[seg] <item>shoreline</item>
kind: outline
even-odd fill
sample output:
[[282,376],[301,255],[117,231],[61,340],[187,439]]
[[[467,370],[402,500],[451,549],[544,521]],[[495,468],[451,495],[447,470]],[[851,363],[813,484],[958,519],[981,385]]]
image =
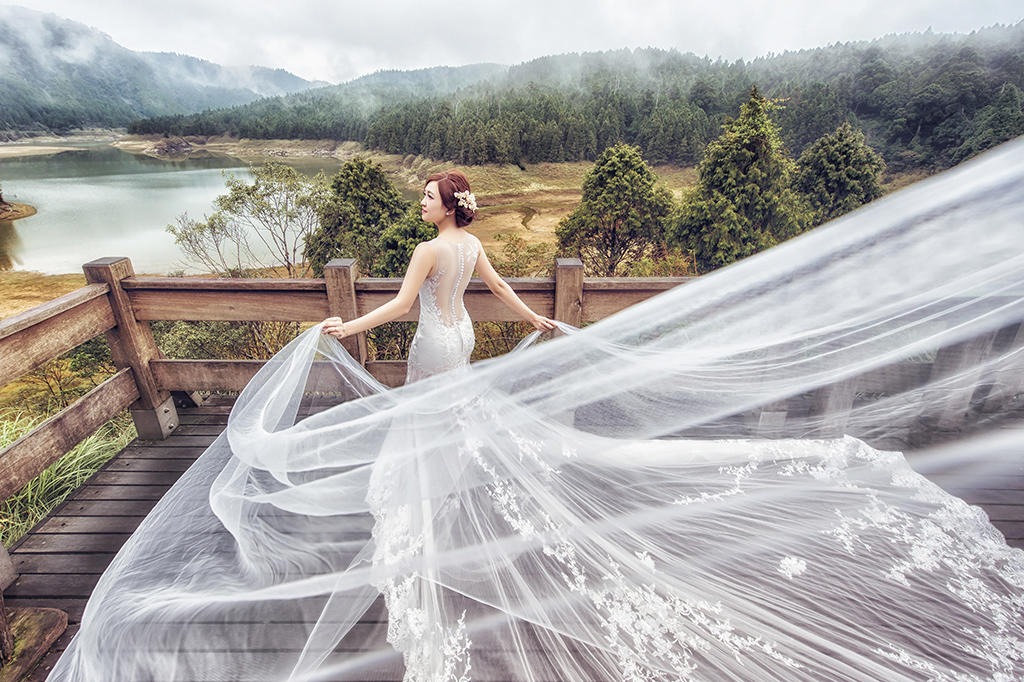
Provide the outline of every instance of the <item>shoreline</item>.
[[34,156],[38,156],[51,155],[67,151],[75,151],[77,147],[49,145],[26,144],[21,143],[12,145],[0,145],[0,159],[29,157]]
[[[32,216],[38,213],[37,209],[32,205],[15,202],[7,202],[4,204],[0,204],[0,221],[13,221]],[[13,210],[9,208],[5,208],[5,206],[13,207]]]
[[83,144],[111,143],[125,136],[124,130],[96,128],[78,130],[67,135],[31,135],[0,141],[0,160],[5,159],[51,155],[81,149]]
[[164,137],[160,135],[134,135],[126,134],[110,142],[110,146],[135,154],[140,154],[163,160],[176,160],[186,158],[196,153],[221,154],[248,161],[288,158],[333,158],[344,162],[358,155],[368,153],[360,143],[352,141],[322,140],[307,140],[231,138],[224,136],[204,136]]

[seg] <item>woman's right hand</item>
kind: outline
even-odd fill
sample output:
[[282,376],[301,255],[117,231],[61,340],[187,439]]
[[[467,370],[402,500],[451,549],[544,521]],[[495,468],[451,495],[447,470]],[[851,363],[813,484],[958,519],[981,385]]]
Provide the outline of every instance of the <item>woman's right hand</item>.
[[527,320],[538,330],[547,331],[555,329],[556,325],[554,321],[538,314],[535,314]]

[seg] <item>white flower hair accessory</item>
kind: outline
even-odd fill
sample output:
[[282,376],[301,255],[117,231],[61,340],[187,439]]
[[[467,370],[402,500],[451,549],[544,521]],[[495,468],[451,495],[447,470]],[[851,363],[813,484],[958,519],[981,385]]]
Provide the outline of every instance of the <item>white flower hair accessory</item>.
[[477,206],[475,197],[468,189],[467,191],[457,192],[454,193],[454,197],[458,200],[458,205],[463,207],[475,213],[477,210]]

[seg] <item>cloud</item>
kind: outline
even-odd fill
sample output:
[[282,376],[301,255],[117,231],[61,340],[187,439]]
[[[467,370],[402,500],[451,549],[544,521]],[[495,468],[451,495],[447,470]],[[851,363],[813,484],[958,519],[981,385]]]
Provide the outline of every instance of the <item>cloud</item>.
[[396,0],[357,3],[326,0],[294,0],[288,4],[269,0],[180,0],[174,3],[140,0],[128,4],[120,0],[31,0],[26,7],[55,13],[98,28],[129,49],[186,53],[225,65],[251,64],[286,69],[306,78],[340,82],[381,69],[406,69],[485,62],[512,64],[549,54],[651,46],[734,60],[846,41],[869,39],[889,33],[922,31],[930,27],[937,32],[966,32],[997,23],[1015,23],[1024,18],[1024,9],[1018,0],[900,0],[796,0],[774,3],[752,0],[722,2],[662,0],[520,0],[516,2],[487,0],[451,5]]

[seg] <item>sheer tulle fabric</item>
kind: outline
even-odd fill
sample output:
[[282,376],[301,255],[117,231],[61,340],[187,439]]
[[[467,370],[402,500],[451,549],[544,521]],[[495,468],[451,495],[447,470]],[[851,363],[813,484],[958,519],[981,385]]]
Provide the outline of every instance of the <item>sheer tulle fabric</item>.
[[[273,357],[238,398],[226,430],[160,503],[123,548],[95,590],[78,634],[50,678],[73,680],[551,680],[1011,680],[1024,678],[1024,552],[1009,548],[984,514],[915,473],[901,453],[915,427],[932,423],[982,377],[1012,395],[1024,372],[1020,342],[897,394],[858,401],[842,414],[843,437],[825,438],[836,417],[788,416],[785,437],[757,438],[743,413],[902,361],[918,359],[1024,320],[1024,145],[1018,142],[738,264],[546,343],[530,336],[517,352],[386,390],[315,327]],[[994,428],[1006,414],[990,416],[991,429],[948,436],[946,445],[916,455],[915,463],[975,461],[1020,474],[1020,433]]]

